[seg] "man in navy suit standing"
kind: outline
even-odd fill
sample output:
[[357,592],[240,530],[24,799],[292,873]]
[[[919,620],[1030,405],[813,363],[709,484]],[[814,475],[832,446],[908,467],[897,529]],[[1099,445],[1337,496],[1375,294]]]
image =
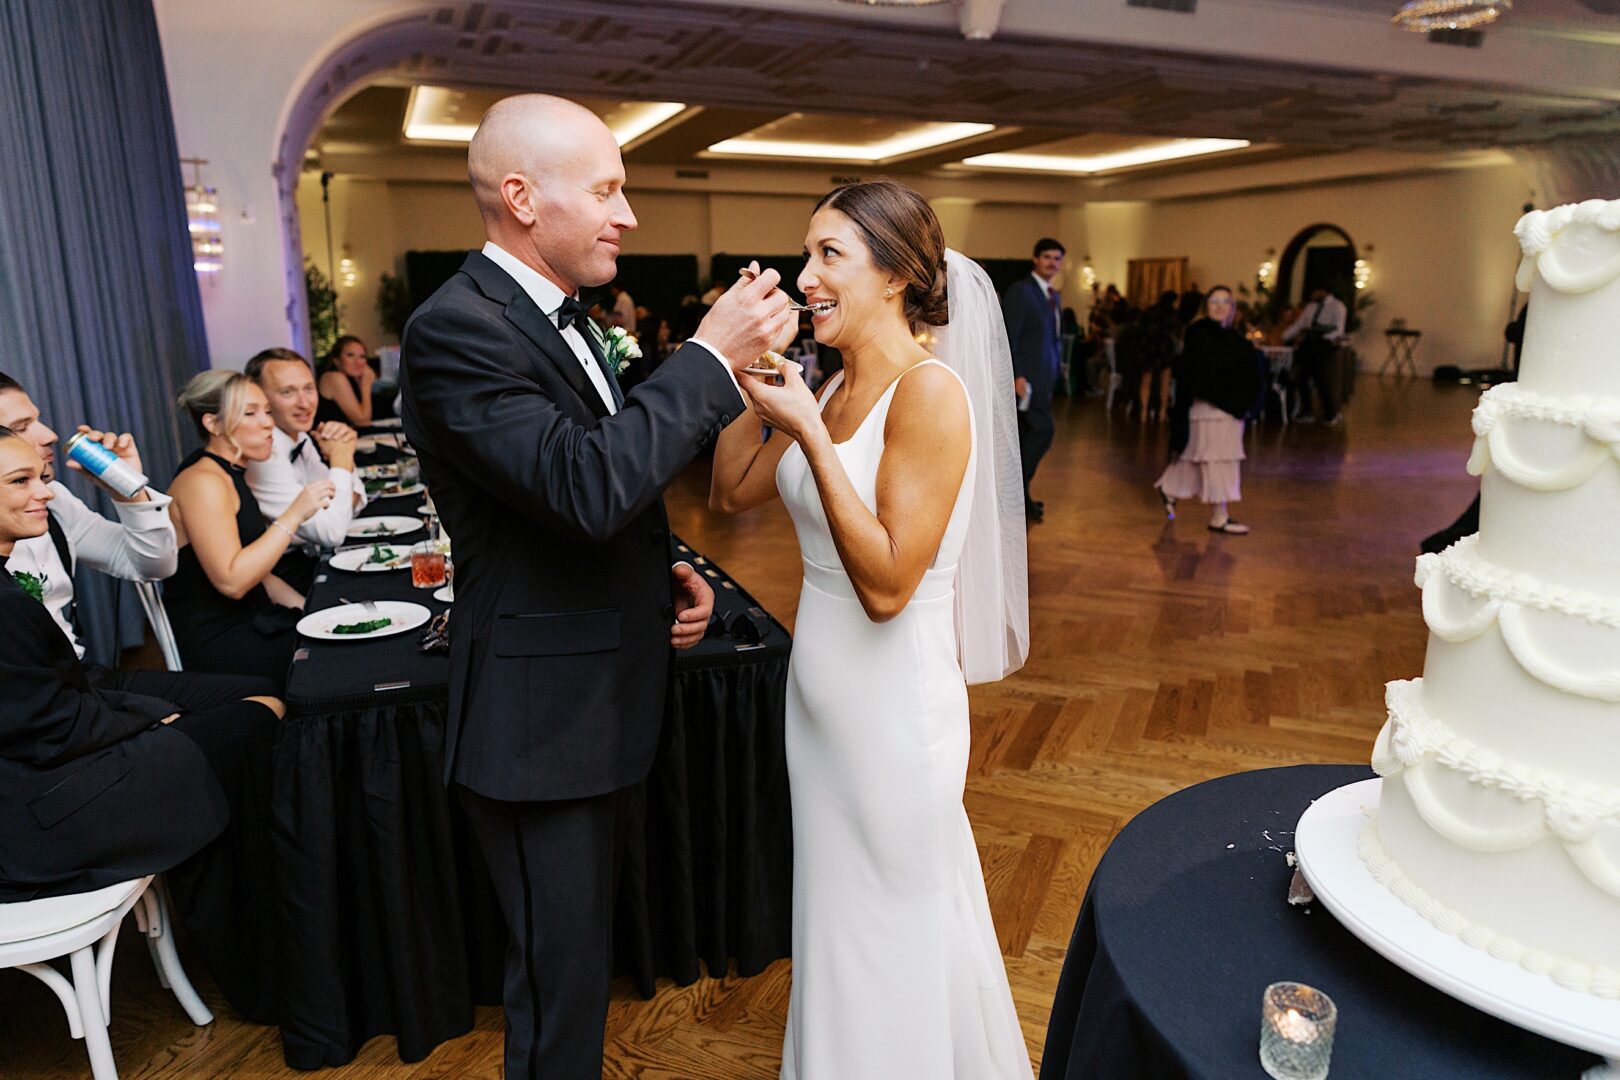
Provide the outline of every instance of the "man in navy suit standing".
[[1053,393],[1061,362],[1061,294],[1051,283],[1064,264],[1065,248],[1058,240],[1049,237],[1040,239],[1034,246],[1032,273],[1009,286],[1003,296],[1004,317],[1010,342],[1018,403],[1018,423],[1023,471],[1026,517],[1034,523],[1043,520],[1044,504],[1031,498],[1029,485],[1040,461],[1052,444],[1054,433],[1052,411]]

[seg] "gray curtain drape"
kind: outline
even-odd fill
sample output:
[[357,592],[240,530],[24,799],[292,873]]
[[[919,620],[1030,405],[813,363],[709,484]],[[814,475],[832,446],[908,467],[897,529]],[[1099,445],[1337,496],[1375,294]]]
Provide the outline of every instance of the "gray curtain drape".
[[[209,366],[200,297],[192,263],[181,174],[157,23],[149,0],[0,0],[0,223],[0,368],[21,382],[63,440],[80,423],[133,432],[153,484],[166,485],[191,437],[177,416],[173,398],[189,376]],[[141,641],[141,611],[132,589],[87,570],[76,575],[85,640],[94,661],[116,664],[120,648]],[[63,470],[66,482],[92,505],[110,514],[110,503],[79,476]]]

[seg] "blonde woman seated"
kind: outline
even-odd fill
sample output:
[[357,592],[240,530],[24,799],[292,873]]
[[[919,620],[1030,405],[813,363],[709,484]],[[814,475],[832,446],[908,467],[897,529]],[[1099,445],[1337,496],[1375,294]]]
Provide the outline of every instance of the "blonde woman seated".
[[245,478],[245,462],[266,460],[272,452],[274,424],[263,389],[239,372],[216,370],[196,375],[181,393],[178,403],[191,417],[207,443],[184,460],[169,490],[179,549],[178,569],[165,585],[166,604],[186,670],[261,675],[282,687],[298,640],[294,627],[303,607],[304,597],[272,572],[294,541],[294,530],[330,503],[336,489],[329,478],[305,486],[285,512],[267,522]]
[[1229,504],[1241,500],[1241,464],[1245,456],[1243,445],[1244,420],[1257,400],[1260,389],[1260,359],[1253,347],[1233,325],[1236,310],[1232,292],[1225,286],[1214,286],[1206,298],[1204,315],[1186,330],[1183,352],[1173,365],[1175,400],[1171,413],[1171,463],[1156,482],[1168,518],[1174,521],[1176,501],[1196,496],[1212,508],[1209,530],[1234,535],[1248,534],[1249,528],[1230,517]]

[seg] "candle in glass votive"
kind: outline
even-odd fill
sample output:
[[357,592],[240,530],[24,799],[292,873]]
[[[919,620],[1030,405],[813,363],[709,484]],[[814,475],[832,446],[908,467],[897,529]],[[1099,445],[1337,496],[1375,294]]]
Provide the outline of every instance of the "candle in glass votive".
[[1261,1034],[1259,1053],[1261,1064],[1269,1075],[1277,1080],[1325,1080],[1328,1072],[1336,1023],[1336,1007],[1329,997],[1316,989],[1298,983],[1280,982],[1268,986],[1263,997]]

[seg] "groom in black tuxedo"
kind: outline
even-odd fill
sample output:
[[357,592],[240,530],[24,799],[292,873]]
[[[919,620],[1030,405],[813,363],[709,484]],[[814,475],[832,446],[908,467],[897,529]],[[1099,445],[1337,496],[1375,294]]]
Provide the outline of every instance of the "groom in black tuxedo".
[[469,148],[469,174],[489,242],[414,314],[401,337],[403,422],[456,551],[457,599],[452,618],[450,710],[445,739],[445,774],[471,818],[511,932],[506,964],[506,1077],[530,1080],[598,1080],[610,978],[612,899],[622,793],[648,775],[656,750],[673,653],[702,639],[714,595],[690,565],[676,562],[660,493],[675,473],[745,407],[734,373],[764,351],[794,320],[770,270],[722,295],[689,341],[627,396],[580,308],[576,292],[614,279],[620,235],[637,225],[623,191],[624,171],[615,138],[594,114],[564,99],[527,94],[503,100],[487,112]]

